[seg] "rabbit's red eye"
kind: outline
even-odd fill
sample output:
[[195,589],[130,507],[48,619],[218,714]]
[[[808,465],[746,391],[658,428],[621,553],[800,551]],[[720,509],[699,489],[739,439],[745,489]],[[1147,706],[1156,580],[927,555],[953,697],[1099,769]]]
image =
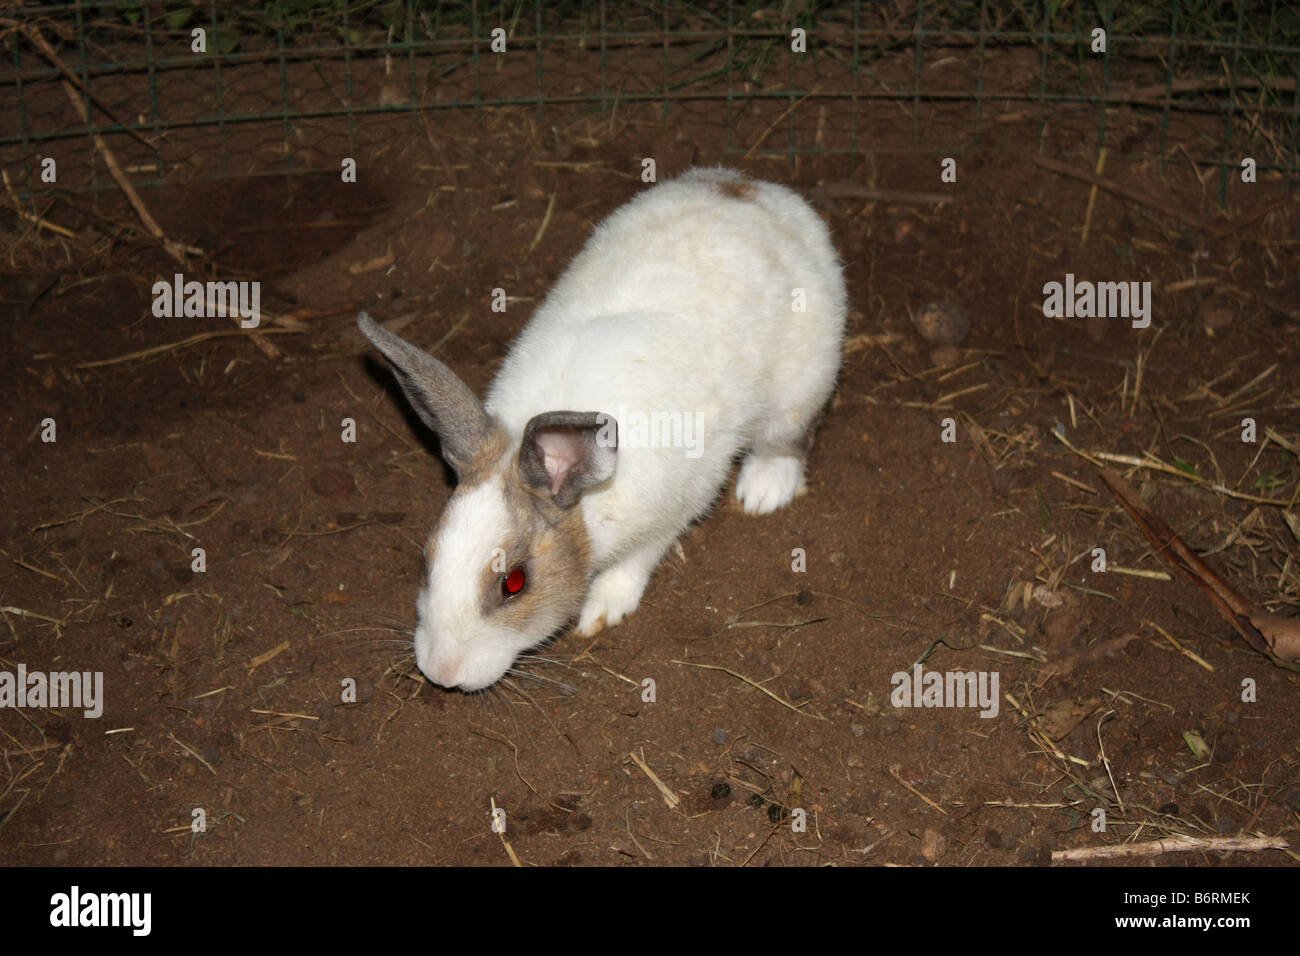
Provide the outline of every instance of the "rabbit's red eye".
[[526,576],[522,567],[517,567],[508,573],[502,580],[502,587],[504,596],[509,597],[518,594],[524,589],[526,582]]

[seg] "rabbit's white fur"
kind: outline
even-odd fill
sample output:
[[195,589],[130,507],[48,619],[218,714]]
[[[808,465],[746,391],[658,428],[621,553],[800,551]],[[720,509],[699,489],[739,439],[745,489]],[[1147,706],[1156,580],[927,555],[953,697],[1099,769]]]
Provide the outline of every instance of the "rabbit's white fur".
[[[617,623],[637,607],[650,576],[676,538],[713,503],[738,454],[745,452],[736,493],[746,512],[767,513],[790,502],[801,488],[809,430],[833,389],[841,354],[847,297],[838,259],[820,215],[789,189],[716,168],[698,169],[647,190],[606,218],[563,274],[511,348],[483,406],[503,427],[515,452],[531,418],[555,408],[603,412],[620,419],[616,468],[611,479],[584,492],[578,504],[589,540],[589,584],[577,623],[585,634]],[[512,453],[488,479],[453,498],[444,516],[426,589],[420,600],[416,648],[420,668],[436,682],[472,691],[497,681],[520,652],[542,641],[565,621],[544,615],[522,635],[489,620],[466,569],[481,567],[516,522],[502,494],[515,460]],[[697,416],[699,448],[636,447],[627,418],[656,411]]]

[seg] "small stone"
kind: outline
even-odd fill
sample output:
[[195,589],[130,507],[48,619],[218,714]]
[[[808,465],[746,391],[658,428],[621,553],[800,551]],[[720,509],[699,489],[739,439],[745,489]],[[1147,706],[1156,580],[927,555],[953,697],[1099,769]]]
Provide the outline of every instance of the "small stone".
[[779,823],[789,818],[789,811],[784,807],[778,804],[773,803],[768,808],[768,819],[774,824]]
[[862,737],[865,733],[865,726],[858,723],[850,723],[850,730],[855,737]]
[[928,862],[936,862],[946,851],[948,844],[947,839],[938,831],[931,829],[926,829],[923,834],[921,844],[921,854]]
[[798,606],[807,606],[812,604],[814,600],[814,594],[808,589],[806,588],[799,591],[796,599]]
[[715,743],[719,745],[722,745],[726,743],[729,735],[727,729],[720,727],[715,727],[712,732],[712,738]]
[[728,798],[731,794],[731,788],[730,784],[724,781],[719,781],[712,786],[711,793],[711,797],[715,800],[723,800]]
[[165,456],[157,449],[148,443],[141,444],[141,451],[144,457],[146,465],[151,472],[156,474],[165,470],[168,466],[168,462]]
[[935,367],[942,367],[955,365],[961,360],[961,350],[955,346],[939,346],[931,351],[930,356],[931,365]]
[[949,301],[927,303],[911,317],[914,326],[923,339],[935,346],[955,346],[963,342],[969,333],[971,326],[969,314],[960,304]]
[[899,777],[907,783],[916,786],[924,782],[926,778],[924,772],[916,765],[907,765],[899,768]]
[[1108,775],[1099,775],[1087,782],[1088,789],[1095,793],[1107,798],[1111,798],[1115,796],[1115,792]]

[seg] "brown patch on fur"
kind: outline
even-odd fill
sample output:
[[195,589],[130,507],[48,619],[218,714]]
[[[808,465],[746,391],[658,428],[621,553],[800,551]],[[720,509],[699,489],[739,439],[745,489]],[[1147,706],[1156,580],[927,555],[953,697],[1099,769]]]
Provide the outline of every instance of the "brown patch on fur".
[[[503,491],[515,531],[501,546],[506,553],[506,572],[494,571],[489,563],[480,573],[480,591],[484,612],[507,627],[526,631],[532,618],[544,609],[560,610],[566,618],[577,616],[586,595],[591,565],[590,541],[580,507],[560,509],[545,498],[531,492],[520,480],[511,456],[504,465]],[[525,566],[527,579],[524,591],[508,598],[503,595],[501,581],[505,574],[521,563]]]
[[484,482],[491,476],[509,450],[510,440],[504,428],[494,420],[488,437],[479,448],[471,461],[458,476],[457,491],[461,488],[471,488]]
[[721,195],[740,200],[753,200],[758,192],[752,182],[742,179],[720,178],[713,181],[714,186]]

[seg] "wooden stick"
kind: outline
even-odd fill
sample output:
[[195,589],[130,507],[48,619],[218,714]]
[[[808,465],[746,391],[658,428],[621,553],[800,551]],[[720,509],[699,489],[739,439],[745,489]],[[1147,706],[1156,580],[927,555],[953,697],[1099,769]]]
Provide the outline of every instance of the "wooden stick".
[[[1094,182],[1090,191],[1080,241],[1080,247],[1086,246],[1090,228],[1099,186]],[[1104,146],[1099,153],[1095,171],[1096,175],[1101,176],[1104,170],[1108,149]]]
[[[110,172],[150,234],[163,242],[164,247],[175,260],[183,265],[188,264],[183,251],[165,235],[129,179],[122,170],[113,153],[97,130],[91,133],[94,144],[103,157]],[[48,59],[63,71],[68,71],[55,51],[36,27],[24,24],[23,31]],[[88,129],[92,126],[90,116],[73,83],[65,79],[62,84],[70,103]]]
[[115,113],[106,106],[55,53],[38,29],[32,25],[7,18],[0,18],[0,25],[23,32],[64,76],[70,82],[95,103],[96,107],[104,113],[127,133],[149,149],[153,149],[154,145],[140,133],[118,117]]
[[1194,228],[1209,233],[1212,237],[1220,238],[1249,225],[1259,218],[1292,200],[1294,195],[1289,193],[1275,200],[1261,204],[1250,212],[1229,222],[1216,225],[1184,212],[1175,207],[1154,199],[1140,190],[1120,183],[1087,170],[1081,170],[1058,161],[1036,155],[1032,158],[1036,164],[1046,169],[1087,182],[1131,201],[1151,208]]
[[807,99],[820,91],[820,86],[817,86],[793,103],[760,135],[742,158],[742,161],[748,160],[780,123],[790,115]]
[[1104,468],[1099,475],[1159,554],[1190,577],[1210,598],[1219,612],[1254,649],[1267,656],[1274,655],[1284,661],[1300,661],[1300,619],[1286,618],[1263,611],[1238,592],[1199,558],[1163,520],[1143,504],[1137,493],[1117,474]]
[[9,193],[11,201],[9,207],[16,215],[34,224],[39,228],[43,228],[70,239],[75,239],[78,235],[71,230],[50,222],[34,213],[30,213],[21,208],[10,184],[7,170],[0,170],[0,174],[6,189]]
[[672,659],[670,663],[723,672],[753,687],[802,717],[824,721],[828,718],[815,713],[804,712],[797,706],[768,689],[758,682],[744,675],[723,666]]
[[1216,837],[1202,838],[1179,835],[1174,837],[1141,843],[1079,848],[1053,851],[1051,857],[1054,862],[1105,860],[1154,856],[1167,853],[1196,851],[1213,852],[1259,852],[1270,849],[1287,850],[1290,845],[1281,837]]
[[[103,158],[110,173],[135,211],[148,232],[156,239],[160,241],[170,256],[183,266],[188,264],[185,248],[179,243],[167,237],[125,173],[100,133],[96,130],[90,134],[94,145]],[[53,48],[36,27],[29,24],[19,24],[21,29],[46,57],[64,73],[71,73]],[[92,125],[90,116],[75,86],[65,78],[62,84],[69,101],[89,131]],[[269,358],[278,360],[282,355],[276,346],[257,333],[252,336],[255,345]]]
[[671,809],[675,809],[681,800],[645,762],[636,752],[629,752],[627,756],[637,765],[659,791],[667,806]]
[[946,816],[950,815],[945,809],[905,780],[901,777],[901,769],[899,765],[893,765],[888,768],[888,773],[907,790],[920,799],[929,806]]
[[292,329],[268,329],[261,333],[251,333],[240,330],[218,331],[199,333],[182,340],[151,347],[133,352],[113,358],[80,363],[73,367],[78,370],[101,367],[149,357],[169,351],[182,349],[210,339],[233,336],[250,336],[256,339],[258,334],[291,334],[297,331]]
[[1204,231],[1210,231],[1213,227],[1199,218],[1184,212],[1176,207],[1160,202],[1141,190],[1120,183],[1087,170],[1081,170],[1062,162],[1035,155],[1032,160],[1038,165],[1046,169],[1087,182],[1129,200],[1156,210],[1191,227]]
[[895,203],[918,204],[936,204],[955,201],[957,197],[953,194],[938,192],[922,192],[868,187],[854,182],[836,182],[820,187],[820,192],[826,197],[832,199],[840,198],[863,199]]
[[1255,89],[1266,86],[1281,92],[1293,92],[1296,88],[1295,78],[1279,77],[1256,78],[1250,77],[1232,77],[1222,76],[1208,79],[1192,78],[1175,80],[1167,86],[1163,83],[1149,86],[1109,92],[1106,98],[1108,102],[1128,103],[1150,101],[1163,101],[1168,95],[1180,93],[1232,88],[1239,89]]

